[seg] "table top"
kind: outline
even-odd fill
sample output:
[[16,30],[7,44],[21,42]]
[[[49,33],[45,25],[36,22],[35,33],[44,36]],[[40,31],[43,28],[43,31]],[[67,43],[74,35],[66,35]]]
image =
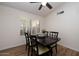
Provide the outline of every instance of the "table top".
[[44,46],[48,46],[56,43],[62,39],[58,38],[45,37],[46,38],[44,38],[39,39],[38,37],[37,41],[38,43]]
[[[37,42],[42,45],[45,46],[49,46],[58,42],[62,39],[58,38],[54,38],[47,36],[47,37],[44,35],[40,35],[38,36],[37,37]],[[37,36],[35,35],[34,35],[32,36]]]

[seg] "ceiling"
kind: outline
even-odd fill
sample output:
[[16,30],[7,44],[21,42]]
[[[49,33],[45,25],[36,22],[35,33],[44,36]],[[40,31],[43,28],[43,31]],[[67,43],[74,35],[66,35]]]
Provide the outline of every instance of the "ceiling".
[[5,5],[11,7],[21,10],[26,11],[24,12],[29,12],[37,15],[44,16],[48,15],[50,13],[56,8],[64,2],[49,2],[50,6],[51,4],[53,8],[51,9],[46,8],[48,7],[44,7],[40,10],[38,10],[38,9],[41,4],[42,3],[35,3],[23,2],[0,2],[1,5]]

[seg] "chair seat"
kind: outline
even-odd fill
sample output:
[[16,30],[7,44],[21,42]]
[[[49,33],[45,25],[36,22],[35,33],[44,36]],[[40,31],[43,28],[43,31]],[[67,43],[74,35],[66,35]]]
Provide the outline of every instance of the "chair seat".
[[57,44],[54,44],[50,45],[50,47],[55,47],[56,45]]
[[[50,50],[46,47],[38,46],[38,54],[40,55],[45,53],[49,51]],[[35,49],[34,47],[35,51],[37,51],[36,46]]]

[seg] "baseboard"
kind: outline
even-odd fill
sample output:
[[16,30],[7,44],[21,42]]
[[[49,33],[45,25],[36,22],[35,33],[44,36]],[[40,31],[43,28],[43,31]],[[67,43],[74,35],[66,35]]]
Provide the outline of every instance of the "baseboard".
[[72,48],[67,46],[68,45],[65,45],[58,43],[58,45],[62,46],[69,49],[73,50],[77,52],[79,52],[79,50],[77,49]]
[[26,44],[16,44],[18,45],[10,46],[6,47],[1,49],[0,50],[1,51],[13,48],[24,45]]

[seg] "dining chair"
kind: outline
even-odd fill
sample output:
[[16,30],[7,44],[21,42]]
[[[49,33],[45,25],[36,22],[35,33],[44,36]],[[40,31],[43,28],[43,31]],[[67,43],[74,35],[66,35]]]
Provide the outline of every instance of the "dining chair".
[[26,51],[29,43],[29,40],[28,33],[24,32],[25,37],[26,41]]
[[28,33],[25,32],[24,35],[25,33],[26,45],[26,49],[29,57],[30,51],[30,38],[28,34]]
[[35,36],[31,36],[31,44],[33,44],[35,42],[37,43],[34,45],[32,45],[32,49],[32,53],[38,56],[41,56],[45,54],[50,53],[51,55],[51,49],[50,49],[47,47],[45,47],[41,45],[37,42],[37,37]]
[[[30,37],[31,35],[25,32],[24,35],[25,33],[26,43],[26,49],[28,54],[29,55],[27,56],[32,55],[32,49],[31,51],[32,46],[33,45],[34,45],[34,41],[33,44],[32,43],[31,45],[31,41]],[[31,55],[30,53],[31,52]]]
[[[58,39],[58,34],[60,33],[56,32],[52,32],[54,31],[50,32],[49,36],[53,39]],[[53,44],[49,47],[53,48],[51,49],[55,48],[56,52],[57,55],[57,43],[54,44]]]

